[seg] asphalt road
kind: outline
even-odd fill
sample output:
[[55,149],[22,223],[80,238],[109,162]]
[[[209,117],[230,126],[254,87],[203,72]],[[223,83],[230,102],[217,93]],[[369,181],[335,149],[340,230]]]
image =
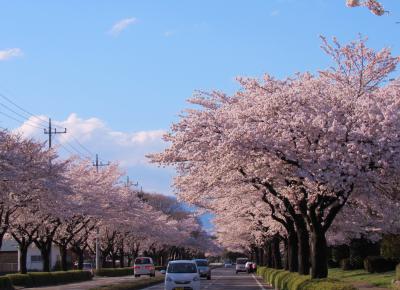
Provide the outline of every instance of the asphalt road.
[[[238,290],[261,290],[274,289],[268,286],[253,274],[241,273],[235,274],[235,268],[218,268],[213,270],[212,271],[212,280],[201,279],[201,289],[220,290],[225,290],[229,289]],[[160,284],[155,286],[149,287],[143,290],[164,290],[164,284]]]

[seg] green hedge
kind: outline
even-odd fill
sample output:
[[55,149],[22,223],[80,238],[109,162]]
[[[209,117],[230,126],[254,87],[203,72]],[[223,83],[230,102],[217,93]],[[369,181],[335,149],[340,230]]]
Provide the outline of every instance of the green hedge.
[[400,281],[400,264],[398,264],[396,268],[396,278],[394,278],[398,281]]
[[396,266],[394,262],[386,259],[384,257],[378,256],[369,256],[364,259],[364,268],[367,272],[372,273],[381,273],[385,272],[392,271],[394,270]]
[[140,279],[135,281],[119,283],[114,285],[109,285],[92,288],[89,290],[134,290],[141,289],[154,285],[158,284],[163,282],[165,278],[164,276],[151,278],[145,279]]
[[29,274],[9,274],[7,275],[6,275],[10,280],[13,285],[16,286],[33,287],[33,283],[32,279]]
[[127,267],[125,268],[103,268],[95,271],[95,275],[97,276],[112,277],[124,276],[133,275],[134,273],[134,271],[132,267]]
[[[85,281],[92,279],[91,273],[86,271],[60,271],[56,272],[33,272],[26,274],[10,274],[6,275],[6,276],[14,286],[33,287],[50,286],[69,283]],[[4,289],[1,286],[0,289]]]
[[0,289],[3,290],[15,290],[15,289],[12,284],[9,278],[5,276],[1,277],[0,278]]
[[300,275],[296,273],[292,273],[287,271],[262,267],[258,267],[257,274],[263,278],[267,282],[273,286],[277,289],[284,290],[357,290],[353,286],[335,279],[312,279],[308,276],[304,275]]

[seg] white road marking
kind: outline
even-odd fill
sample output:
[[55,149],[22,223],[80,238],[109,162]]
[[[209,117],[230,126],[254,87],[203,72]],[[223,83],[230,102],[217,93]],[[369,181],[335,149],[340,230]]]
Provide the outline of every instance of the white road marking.
[[265,288],[264,287],[257,279],[253,273],[252,276],[257,283],[258,285],[261,289],[262,290],[268,290]]

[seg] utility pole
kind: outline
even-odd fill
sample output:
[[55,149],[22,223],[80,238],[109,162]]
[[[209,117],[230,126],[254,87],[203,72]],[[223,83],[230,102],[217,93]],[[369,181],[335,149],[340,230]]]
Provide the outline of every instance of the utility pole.
[[[101,267],[100,262],[100,258],[99,239],[99,229],[97,226],[96,233],[96,238],[95,247],[96,245],[95,253],[96,257],[95,258],[95,262],[96,270],[100,270]],[[93,166],[97,167],[96,168],[96,172],[98,173],[99,171],[99,167],[108,166],[110,165],[110,161],[105,164],[100,161],[99,163],[98,153],[97,155],[96,153],[96,158],[94,162],[93,161]]]
[[105,164],[100,161],[99,163],[98,153],[97,155],[96,153],[96,159],[93,163],[93,167],[94,166],[96,167],[96,171],[98,174],[99,168],[99,167],[108,166],[110,165],[110,162],[108,162]]
[[127,180],[125,184],[126,187],[130,187],[132,185],[136,187],[140,184],[138,182],[134,183],[131,182],[129,176],[127,176]]
[[51,122],[51,118],[49,118],[49,126],[47,130],[45,128],[43,133],[48,135],[48,138],[49,150],[52,146],[52,135],[60,134],[64,134],[67,133],[67,129],[65,128],[64,127],[64,131],[57,131],[57,130],[55,127],[53,130]]

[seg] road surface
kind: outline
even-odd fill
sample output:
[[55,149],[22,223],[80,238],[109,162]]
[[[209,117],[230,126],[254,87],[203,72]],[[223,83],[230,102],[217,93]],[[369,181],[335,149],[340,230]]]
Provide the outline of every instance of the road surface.
[[[212,280],[201,279],[201,290],[207,290],[205,289],[216,290],[225,290],[229,289],[236,290],[261,290],[274,289],[268,286],[253,274],[241,273],[235,275],[235,268],[219,268],[212,270]],[[152,287],[145,288],[145,290],[164,290],[164,284],[160,284]]]

